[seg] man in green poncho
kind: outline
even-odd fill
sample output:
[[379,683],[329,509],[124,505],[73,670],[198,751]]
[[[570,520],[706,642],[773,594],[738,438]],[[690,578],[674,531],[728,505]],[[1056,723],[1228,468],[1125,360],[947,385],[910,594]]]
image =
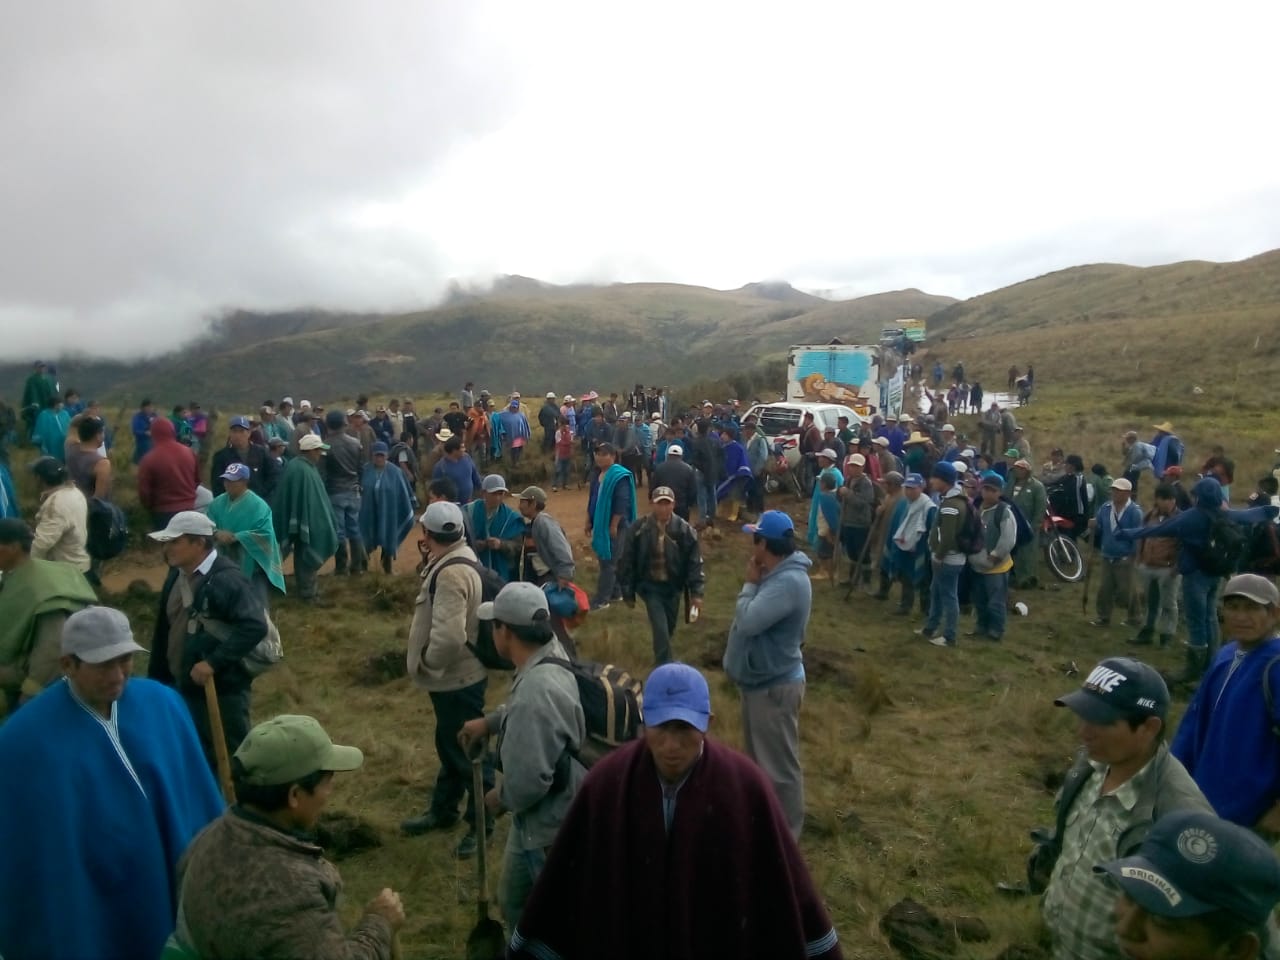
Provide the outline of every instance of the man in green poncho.
[[62,627],[69,614],[97,602],[95,593],[81,572],[65,562],[32,559],[29,555],[34,535],[21,519],[8,518],[0,520],[0,719],[62,675],[60,664]]
[[32,435],[32,440],[45,456],[52,457],[62,464],[66,458],[66,439],[70,422],[70,416],[63,407],[62,398],[55,394],[48,399],[45,407],[38,415]]
[[274,527],[277,541],[284,545],[285,554],[293,552],[299,595],[305,601],[314,603],[319,599],[317,576],[319,568],[336,552],[339,543],[330,501],[317,465],[330,447],[315,433],[304,433],[298,441],[298,456],[290,460],[273,499]]
[[24,440],[32,436],[38,415],[48,407],[48,400],[57,393],[54,380],[47,375],[45,362],[36,361],[32,372],[25,382],[22,398],[22,408],[21,412],[25,425]]
[[286,590],[279,547],[274,528],[271,509],[263,499],[249,489],[252,476],[251,468],[245,463],[231,463],[219,477],[223,482],[225,492],[216,497],[205,512],[217,529],[214,538],[219,550],[231,559],[239,562],[241,571],[253,586],[265,609],[270,609],[270,591],[273,587],[283,594]]

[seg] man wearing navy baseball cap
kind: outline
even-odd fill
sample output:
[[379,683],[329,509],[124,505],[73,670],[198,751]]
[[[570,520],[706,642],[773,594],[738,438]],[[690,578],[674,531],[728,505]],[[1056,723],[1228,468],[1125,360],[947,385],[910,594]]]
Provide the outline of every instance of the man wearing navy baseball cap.
[[[644,685],[644,737],[618,748],[596,764],[562,826],[518,924],[513,929],[511,955],[518,958],[556,956],[571,960],[599,957],[601,942],[611,942],[610,956],[627,960],[661,956],[798,956],[840,958],[838,937],[811,879],[773,789],[760,768],[743,755],[706,737],[713,718],[708,684],[698,669],[677,661],[655,668]],[[663,850],[665,855],[636,861],[627,850]],[[697,909],[690,909],[689,891],[698,891]],[[666,919],[636,924],[636,916]],[[627,871],[615,867],[626,858],[633,863]],[[758,869],[766,856],[774,869]],[[743,882],[723,883],[725,875]]]
[[229,422],[227,443],[222,449],[217,451],[212,458],[210,481],[210,488],[215,498],[225,492],[225,475],[232,464],[241,463],[250,468],[249,489],[268,503],[278,484],[281,474],[278,465],[265,446],[251,442],[252,424],[247,416],[233,416]]
[[804,822],[804,791],[799,749],[799,714],[806,683],[802,651],[812,600],[809,557],[798,550],[792,518],[782,511],[771,510],[762,514],[757,522],[741,528],[752,536],[752,545],[723,660],[724,671],[740,688],[744,748],[772,780],[794,838],[798,838]]
[[1041,911],[1052,938],[1054,958],[1119,957],[1109,916],[1114,894],[1103,876],[1092,872],[1095,865],[1132,854],[1154,823],[1176,811],[1212,813],[1211,807],[1182,764],[1171,754],[1163,736],[1171,697],[1163,679],[1153,667],[1129,657],[1105,658],[1089,672],[1080,688],[1054,701],[1074,712],[1083,749],[1067,775],[1055,804],[1058,829],[1048,840],[1048,851],[1037,849],[1032,889],[1049,872]]
[[1180,960],[1184,958],[1226,958],[1252,960],[1268,945],[1268,922],[1280,898],[1280,861],[1262,839],[1248,830],[1207,813],[1174,813],[1156,822],[1134,855],[1095,866],[1094,871],[1109,876],[1120,891],[1115,907],[1115,936],[1123,954],[1148,960]]

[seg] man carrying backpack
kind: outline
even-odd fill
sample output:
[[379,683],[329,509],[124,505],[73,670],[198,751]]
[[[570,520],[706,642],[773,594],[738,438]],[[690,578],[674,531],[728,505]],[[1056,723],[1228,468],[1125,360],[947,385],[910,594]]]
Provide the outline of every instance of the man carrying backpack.
[[1280,839],[1280,669],[1276,665],[1280,660],[1280,591],[1268,580],[1253,573],[1230,578],[1223,591],[1222,612],[1229,641],[1213,660],[1184,715],[1171,748],[1222,818],[1257,831],[1269,841]]
[[491,814],[511,811],[513,819],[505,850],[499,901],[508,929],[516,929],[525,902],[545,862],[546,855],[587,771],[575,756],[586,740],[587,727],[576,675],[560,661],[567,661],[566,652],[552,632],[547,597],[541,588],[529,582],[513,582],[504,587],[493,602],[480,605],[478,616],[493,623],[494,644],[498,653],[516,665],[507,702],[485,716],[465,722],[457,738],[466,751],[496,733],[503,775],[501,785],[488,791],[484,803]]
[[1181,683],[1192,683],[1199,680],[1211,655],[1218,647],[1216,601],[1221,578],[1232,573],[1243,558],[1247,543],[1247,525],[1275,519],[1280,509],[1269,505],[1242,510],[1226,509],[1219,481],[1207,476],[1193,486],[1194,507],[1181,511],[1162,523],[1136,530],[1120,529],[1116,535],[1120,540],[1160,537],[1177,539],[1182,546],[1177,568],[1183,579],[1182,596],[1188,632],[1188,646],[1184,671],[1176,680]]
[[1016,543],[1017,527],[1013,507],[1002,500],[1003,477],[993,471],[988,471],[981,476],[979,517],[982,531],[982,549],[968,556],[968,563],[973,574],[971,578],[971,600],[977,619],[975,629],[970,635],[1000,642],[1005,630],[1009,574],[1013,567],[1012,552]]
[[[455,503],[440,501],[429,504],[421,517],[425,540],[426,560],[408,638],[407,671],[414,684],[428,692],[435,717],[434,740],[440,766],[426,812],[401,822],[401,832],[413,836],[439,829],[449,829],[457,823],[459,802],[467,799],[463,817],[469,828],[453,852],[458,859],[467,859],[476,853],[475,817],[480,799],[472,795],[472,762],[458,742],[458,734],[467,721],[483,717],[488,674],[467,643],[477,637],[482,588],[475,552],[465,543],[465,525],[461,509]],[[485,769],[486,790],[493,782],[492,769]]]
[[927,638],[935,647],[955,647],[959,612],[959,581],[970,553],[980,548],[981,525],[974,508],[957,482],[958,473],[952,463],[944,461],[935,464],[930,477],[930,488],[940,499],[928,536],[932,565],[932,578],[929,609],[926,622],[916,633]]
[[1095,531],[1095,541],[1100,557],[1099,584],[1096,599],[1097,617],[1091,622],[1092,626],[1104,627],[1109,625],[1112,611],[1117,600],[1129,610],[1129,619],[1136,619],[1137,606],[1133,592],[1133,563],[1134,544],[1130,541],[1118,539],[1117,534],[1120,530],[1141,528],[1143,521],[1141,509],[1131,500],[1132,483],[1123,477],[1113,481],[1109,494],[1110,500],[1099,508],[1095,517],[1089,520],[1089,527]]

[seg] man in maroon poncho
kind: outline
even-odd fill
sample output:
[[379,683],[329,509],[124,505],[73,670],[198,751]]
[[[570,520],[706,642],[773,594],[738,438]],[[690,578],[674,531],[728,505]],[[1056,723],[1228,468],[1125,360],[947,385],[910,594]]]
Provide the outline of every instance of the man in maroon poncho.
[[509,957],[581,960],[605,955],[620,959],[729,957],[777,960],[842,957],[839,941],[768,780],[749,758],[705,737],[712,716],[707,681],[690,665],[670,662],[655,669],[644,686],[645,737],[618,749],[592,768],[564,821],[511,940]]

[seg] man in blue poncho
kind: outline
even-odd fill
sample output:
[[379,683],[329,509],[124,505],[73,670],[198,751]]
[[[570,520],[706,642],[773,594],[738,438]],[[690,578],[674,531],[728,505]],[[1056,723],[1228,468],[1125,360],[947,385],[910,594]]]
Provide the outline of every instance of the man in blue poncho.
[[371,552],[376,546],[380,551],[383,573],[390,574],[399,547],[404,541],[413,525],[416,506],[416,500],[403,470],[388,464],[389,449],[386,442],[379,440],[371,445],[371,462],[364,465],[361,478],[362,498],[359,516],[359,524],[365,549]]
[[1173,425],[1167,421],[1154,425],[1155,432],[1150,445],[1155,448],[1155,452],[1151,457],[1151,468],[1157,484],[1164,478],[1166,470],[1172,466],[1181,466],[1184,452],[1182,441],[1173,432]]
[[726,518],[731,522],[737,522],[743,501],[745,500],[747,487],[752,478],[752,470],[748,463],[746,448],[727,429],[719,436],[723,444],[725,478],[716,488],[717,502],[725,502]]
[[8,960],[129,960],[159,956],[177,916],[174,891],[177,861],[192,838],[224,808],[184,703],[176,693],[148,679],[131,679],[133,654],[140,652],[124,613],[105,607],[87,607],[68,618],[61,641],[64,677],[26,705],[0,730],[0,892],[0,953]]
[[477,557],[483,565],[493,570],[506,581],[514,579],[513,561],[520,555],[525,525],[522,516],[504,502],[508,494],[508,489],[504,478],[496,473],[484,477],[481,485],[482,495],[468,506],[467,515]]
[[70,416],[63,407],[61,397],[55,394],[49,398],[45,408],[41,411],[36,419],[32,437],[33,442],[45,456],[55,457],[59,462],[65,462],[65,445],[70,422]]
[[592,548],[598,558],[600,570],[596,593],[592,603],[592,610],[606,609],[614,599],[622,599],[616,573],[616,563],[620,553],[622,532],[636,519],[636,503],[635,480],[631,472],[617,463],[617,452],[612,443],[602,442],[596,446],[594,457],[597,470],[592,479],[588,504],[586,532],[592,539]]
[[1193,507],[1179,512],[1164,522],[1136,529],[1121,529],[1116,532],[1116,538],[1121,541],[1159,537],[1176,539],[1183,546],[1179,553],[1178,570],[1182,577],[1182,596],[1188,633],[1188,643],[1184,672],[1177,682],[1189,683],[1199,680],[1209,659],[1218,649],[1218,629],[1216,604],[1222,573],[1211,569],[1203,554],[1209,542],[1215,518],[1224,516],[1232,522],[1246,525],[1273,520],[1280,510],[1270,505],[1242,510],[1226,509],[1220,482],[1210,476],[1199,480],[1192,489]]
[[531,438],[530,426],[526,416],[521,409],[519,395],[513,395],[505,411],[497,415],[503,431],[501,440],[503,452],[509,455],[509,462],[514,466],[519,464],[524,448]]

